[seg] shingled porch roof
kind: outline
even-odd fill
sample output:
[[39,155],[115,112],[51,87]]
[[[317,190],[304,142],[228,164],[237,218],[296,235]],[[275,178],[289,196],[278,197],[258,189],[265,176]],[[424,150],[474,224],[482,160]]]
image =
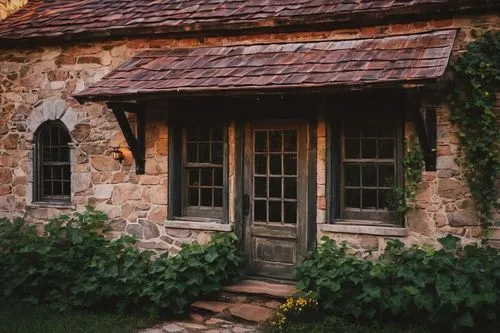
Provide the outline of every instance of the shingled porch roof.
[[143,51],[121,65],[89,88],[75,95],[78,100],[109,100],[119,98],[132,98],[142,95],[195,93],[233,90],[242,91],[300,88],[315,88],[341,86],[357,86],[370,84],[409,83],[438,78],[443,75],[447,66],[456,34],[456,30],[442,30],[418,34],[351,40],[328,40],[305,42],[167,49]]

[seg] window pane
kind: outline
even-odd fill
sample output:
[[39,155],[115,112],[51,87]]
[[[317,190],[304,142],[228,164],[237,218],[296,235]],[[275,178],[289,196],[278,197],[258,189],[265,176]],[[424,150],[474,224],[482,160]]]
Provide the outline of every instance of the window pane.
[[204,186],[212,186],[212,173],[213,169],[211,168],[202,168],[201,171],[201,185]]
[[393,190],[379,190],[378,194],[379,198],[378,203],[378,208],[381,209],[387,209],[393,207],[394,207],[395,201],[394,203],[395,197],[395,195]]
[[258,154],[254,156],[255,169],[255,173],[257,174],[261,174],[266,175],[267,173],[267,156],[263,154]]
[[360,208],[360,190],[356,189],[346,189],[345,192],[345,207],[354,208]]
[[376,158],[377,142],[376,140],[370,139],[363,139],[361,142],[362,158],[366,158],[371,159]]
[[53,179],[56,180],[61,180],[62,178],[62,168],[60,167],[53,167]]
[[65,181],[63,184],[63,193],[64,195],[68,195],[68,197],[71,193],[71,191],[70,187],[71,183],[69,181]]
[[213,197],[214,203],[214,207],[222,207],[223,203],[223,193],[222,189],[216,188],[214,190],[214,199]]
[[59,151],[60,155],[59,156],[59,161],[65,162],[69,162],[69,149],[65,147],[61,147]]
[[280,222],[282,221],[281,216],[281,202],[279,201],[269,201],[269,222]]
[[297,173],[297,154],[285,154],[283,155],[284,159],[284,174],[287,175],[296,175]]
[[197,154],[197,146],[199,146],[195,143],[189,143],[187,146],[187,161],[190,162],[195,163],[198,161]]
[[53,195],[62,195],[62,182],[60,181],[57,181],[53,182]]
[[50,154],[51,152],[50,148],[43,148],[43,154],[42,161],[45,162],[50,162],[51,160],[51,156]]
[[270,174],[273,175],[281,175],[282,173],[282,168],[281,163],[282,159],[282,155],[270,155]]
[[269,134],[269,141],[270,151],[273,152],[281,152],[282,150],[282,131],[278,131],[270,131]]
[[296,178],[284,178],[284,198],[289,199],[296,199],[297,197],[297,182]]
[[42,175],[43,179],[49,180],[52,179],[52,168],[48,166],[44,166],[46,167],[43,167]]
[[377,207],[377,190],[373,189],[363,189],[362,192],[362,208],[367,209],[376,209]]
[[356,159],[360,157],[360,146],[359,148],[360,143],[358,139],[346,139],[345,142],[345,157],[351,159]]
[[254,203],[254,220],[257,221],[266,222],[267,220],[267,201],[263,200],[255,200]]
[[214,186],[223,186],[223,168],[219,167],[218,168],[214,168]]
[[199,143],[198,148],[199,149],[198,154],[199,158],[198,162],[201,163],[210,163],[210,144],[208,143]]
[[189,188],[188,193],[188,205],[193,206],[198,206],[199,204],[199,190],[196,188]]
[[255,177],[255,196],[258,197],[267,197],[267,178],[265,177]]
[[50,181],[44,181],[43,184],[43,195],[52,195],[52,182]]
[[345,174],[344,179],[345,177],[345,186],[360,186],[360,167],[358,166],[346,166],[344,170]]
[[256,131],[255,134],[255,151],[258,152],[267,152],[267,132],[265,131]]
[[212,188],[201,188],[201,199],[200,206],[204,206],[211,207],[212,205]]
[[284,222],[287,223],[293,224],[297,222],[297,204],[294,202],[285,202],[284,205]]
[[296,152],[297,150],[297,132],[298,131],[294,130],[283,131],[284,141],[284,151],[287,152]]
[[269,178],[269,197],[277,198],[281,198],[282,197],[281,192],[281,182],[282,178]]
[[394,158],[394,141],[391,139],[382,139],[378,140],[378,158],[385,159],[390,159]]
[[379,166],[379,187],[394,187],[395,183],[394,180],[394,166],[390,165],[390,166],[386,165],[383,165]]
[[212,143],[211,148],[212,146],[211,155],[212,153],[211,159],[211,163],[216,164],[223,164],[223,144],[221,143]]
[[191,186],[198,186],[200,185],[199,180],[199,168],[195,168],[197,169],[190,169],[188,172],[188,185]]
[[362,186],[365,187],[376,187],[377,185],[377,167],[375,166],[363,166],[362,169]]

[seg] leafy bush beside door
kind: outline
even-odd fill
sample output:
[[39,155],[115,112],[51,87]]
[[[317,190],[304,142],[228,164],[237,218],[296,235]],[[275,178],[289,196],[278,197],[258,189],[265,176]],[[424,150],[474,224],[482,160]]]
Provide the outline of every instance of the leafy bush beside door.
[[74,307],[78,308],[105,309],[122,311],[131,310],[145,312],[156,315],[181,314],[195,298],[217,290],[225,283],[238,275],[241,260],[236,247],[236,237],[232,235],[215,235],[209,245],[192,245],[184,247],[177,256],[161,255],[153,261],[152,252],[141,252],[132,246],[134,240],[130,237],[123,237],[117,240],[107,240],[104,236],[106,217],[103,213],[90,209],[83,213],[75,213],[70,216],[62,216],[52,221],[46,226],[44,235],[38,236],[33,226],[29,226],[21,219],[11,222],[4,219],[0,221],[0,299],[13,299],[48,305],[61,310]]
[[474,245],[459,247],[458,239],[450,235],[439,240],[444,248],[440,250],[416,247],[406,248],[400,241],[390,241],[385,252],[380,258],[373,260],[362,259],[348,253],[345,245],[337,246],[332,240],[326,239],[317,251],[296,268],[300,280],[299,289],[303,291],[313,291],[319,295],[320,303],[325,313],[369,321],[388,321],[408,323],[428,324],[446,331],[460,331],[493,332],[500,326],[500,252],[495,249]]

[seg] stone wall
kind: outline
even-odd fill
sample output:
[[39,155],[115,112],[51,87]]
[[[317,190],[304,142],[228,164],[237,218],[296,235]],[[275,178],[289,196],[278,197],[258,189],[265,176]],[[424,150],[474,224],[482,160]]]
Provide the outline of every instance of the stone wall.
[[0,0],[0,20],[4,19],[8,16],[16,11],[27,3],[27,0]]
[[[458,17],[454,19],[339,30],[289,34],[283,33],[225,37],[209,37],[178,39],[130,39],[73,45],[68,43],[58,47],[40,47],[32,49],[2,50],[0,57],[0,218],[26,215],[35,223],[42,223],[48,218],[73,209],[81,210],[90,204],[104,211],[111,217],[114,234],[128,233],[138,237],[143,248],[177,252],[181,243],[206,242],[213,227],[187,228],[164,227],[167,218],[168,144],[168,128],[164,111],[147,112],[146,171],[144,175],[135,175],[135,166],[129,150],[122,148],[127,158],[121,163],[112,159],[111,152],[114,147],[127,147],[111,110],[101,103],[78,104],[71,96],[97,81],[128,58],[142,49],[185,46],[241,44],[269,41],[360,38],[386,34],[397,34],[424,31],[437,28],[461,27],[454,51],[456,56],[473,37],[489,29],[500,29],[498,16],[487,15],[475,17]],[[410,243],[435,242],[436,236],[448,231],[470,240],[480,235],[468,191],[463,184],[460,171],[454,161],[457,149],[456,130],[448,123],[449,112],[446,104],[439,104],[438,109],[438,172],[424,172],[424,180],[418,195],[418,209],[409,215],[405,237],[397,230],[395,235]],[[37,127],[47,119],[60,119],[70,131],[73,140],[72,157],[73,190],[72,205],[65,206],[32,204],[32,164],[33,134]],[[317,210],[318,236],[325,234],[335,238],[348,240],[360,248],[383,249],[386,237],[393,236],[395,231],[366,229],[336,230],[326,224],[326,126],[321,113],[318,121]],[[233,123],[229,129],[229,190],[230,224],[235,221],[234,206],[235,181],[234,128]]]

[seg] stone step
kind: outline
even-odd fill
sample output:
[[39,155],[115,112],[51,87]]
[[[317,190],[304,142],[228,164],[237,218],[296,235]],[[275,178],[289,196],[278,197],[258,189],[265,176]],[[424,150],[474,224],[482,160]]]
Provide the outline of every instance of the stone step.
[[214,313],[219,313],[223,312],[229,308],[230,307],[234,305],[235,304],[225,302],[215,301],[207,301],[199,300],[201,301],[196,301],[190,306],[193,308],[208,311]]
[[274,309],[271,307],[262,306],[253,304],[243,303],[234,304],[215,301],[196,301],[191,306],[193,310],[191,314],[191,318],[196,319],[197,322],[202,322],[205,318],[196,312],[198,309],[203,311],[217,314],[217,317],[223,318],[229,321],[238,320],[243,320],[249,322],[262,323],[269,319],[272,316]]
[[237,283],[224,287],[223,291],[234,293],[238,293],[250,295],[261,295],[268,296],[280,299],[285,299],[293,295],[296,291],[296,286],[289,284],[281,284],[268,282],[264,281],[254,280],[244,280]]
[[231,315],[238,318],[251,322],[263,323],[269,319],[273,314],[273,310],[266,307],[259,306],[250,304],[236,304],[228,308]]

